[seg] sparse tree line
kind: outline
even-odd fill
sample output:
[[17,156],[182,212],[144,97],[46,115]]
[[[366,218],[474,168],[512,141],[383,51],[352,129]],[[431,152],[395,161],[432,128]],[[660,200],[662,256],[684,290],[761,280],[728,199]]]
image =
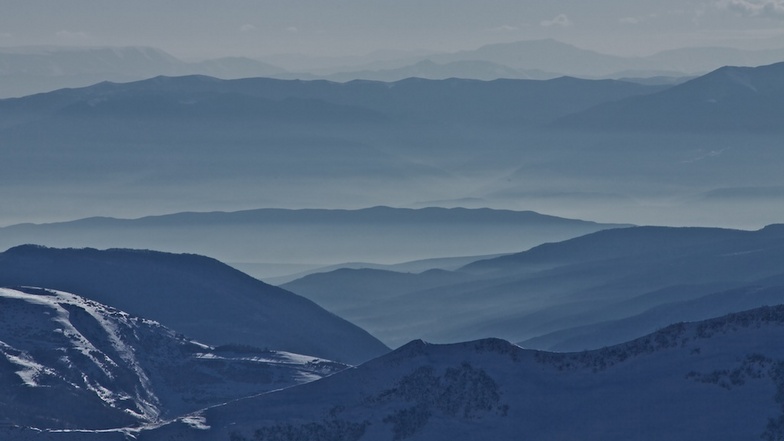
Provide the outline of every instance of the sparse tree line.
[[[748,381],[767,379],[771,381],[775,388],[774,400],[779,405],[780,413],[776,418],[770,418],[761,438],[766,441],[784,441],[784,361],[772,359],[761,354],[750,354],[745,357],[736,368],[715,370],[707,373],[700,373],[693,370],[686,375],[687,379],[707,384],[713,384],[728,390],[744,386]],[[753,322],[746,322],[748,326]]]
[[[484,370],[475,368],[465,361],[458,366],[447,368],[442,375],[438,375],[435,368],[428,366],[420,367],[402,378],[395,387],[365,399],[363,404],[389,404],[395,407],[381,422],[392,426],[393,439],[397,441],[409,438],[426,426],[432,416],[438,414],[453,418],[468,419],[480,419],[484,413],[492,412],[506,417],[509,407],[501,402],[501,394],[498,385]],[[358,423],[338,418],[348,410],[342,406],[336,406],[329,410],[326,420],[297,425],[281,424],[257,429],[250,439],[237,432],[231,435],[230,441],[356,441],[362,438],[371,422],[366,420]],[[401,401],[407,405],[400,406]]]
[[[550,365],[561,371],[584,369],[590,369],[594,372],[599,372],[633,357],[652,353],[662,350],[679,347],[684,347],[697,340],[710,338],[718,334],[753,327],[758,328],[764,325],[784,325],[784,305],[769,307],[764,307],[749,311],[731,314],[723,317],[699,323],[695,326],[685,323],[677,323],[666,327],[652,334],[620,345],[576,353],[565,353],[535,352],[535,359],[540,363]],[[701,351],[698,346],[692,349],[691,355],[699,355]]]

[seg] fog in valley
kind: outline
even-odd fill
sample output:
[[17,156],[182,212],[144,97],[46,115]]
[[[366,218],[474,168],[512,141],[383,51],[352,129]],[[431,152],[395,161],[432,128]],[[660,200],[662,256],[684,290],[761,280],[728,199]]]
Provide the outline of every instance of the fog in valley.
[[639,439],[784,440],[784,121],[784,0],[551,1],[240,1],[225,5],[203,0],[114,2],[37,0],[22,3],[0,0],[0,360],[0,440],[55,441],[67,440],[408,441],[515,439],[635,440]]

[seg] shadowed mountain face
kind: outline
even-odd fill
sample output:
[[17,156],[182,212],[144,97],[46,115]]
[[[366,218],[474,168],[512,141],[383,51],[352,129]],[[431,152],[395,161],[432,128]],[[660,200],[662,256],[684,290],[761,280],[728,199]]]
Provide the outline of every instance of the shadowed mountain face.
[[594,109],[565,117],[555,123],[553,127],[574,129],[607,130],[679,131],[696,132],[716,130],[721,131],[740,131],[752,133],[767,132],[780,133],[784,128],[782,116],[784,112],[784,62],[760,67],[724,67],[708,74],[661,92],[644,97],[630,98],[602,105]]
[[784,271],[780,264],[784,256],[784,230],[779,224],[756,231],[697,228],[635,227],[608,230],[561,242],[542,245],[521,253],[475,262],[455,271],[428,271],[416,275],[374,270],[344,270],[312,275],[287,283],[284,287],[305,296],[366,329],[394,348],[415,336],[438,342],[453,342],[488,336],[498,336],[515,341],[524,341],[527,347],[575,350],[605,346],[640,336],[678,320],[699,320],[746,308],[784,301]]
[[0,407],[4,424],[36,427],[42,429],[103,429],[155,423],[206,407],[250,395],[314,380],[346,368],[341,364],[299,355],[238,346],[214,348],[187,339],[153,321],[137,317],[73,294],[38,288],[0,289]]
[[199,430],[179,421],[138,435],[141,440],[187,439],[280,440],[318,439],[363,440],[409,439],[424,441],[458,439],[466,440],[515,439],[523,433],[528,440],[576,439],[599,440],[709,439],[713,440],[774,439],[781,435],[782,400],[779,393],[784,354],[779,343],[783,335],[784,311],[781,307],[758,309],[703,322],[674,325],[640,339],[600,350],[566,354],[557,354],[525,350],[498,339],[439,346],[416,341],[364,365],[309,384],[209,409],[199,415],[204,423]]
[[365,331],[322,309],[310,301],[279,288],[268,285],[212,259],[195,255],[179,255],[147,251],[78,249],[54,249],[35,246],[20,246],[0,254],[0,286],[43,286],[78,293],[88,298],[140,316],[151,318],[208,344],[242,344],[265,348],[283,350],[353,363],[361,362],[387,352],[387,348]]

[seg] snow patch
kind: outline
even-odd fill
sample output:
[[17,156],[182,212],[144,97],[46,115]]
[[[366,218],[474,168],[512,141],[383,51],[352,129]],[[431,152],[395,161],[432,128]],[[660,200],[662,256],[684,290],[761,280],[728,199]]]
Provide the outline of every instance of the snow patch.
[[[121,330],[117,323],[122,322],[127,324],[131,319],[127,313],[117,311],[100,304],[69,293],[53,290],[46,290],[46,294],[33,294],[12,289],[0,288],[0,297],[22,300],[31,304],[47,307],[51,320],[59,325],[56,332],[61,332],[70,342],[72,348],[83,355],[109,379],[115,379],[114,371],[119,365],[98,348],[71,323],[70,313],[66,307],[74,306],[84,311],[95,319],[104,330],[113,348],[130,368],[134,371],[142,386],[135,399],[146,420],[154,421],[160,416],[159,400],[155,395],[150,382],[137,360],[132,348],[128,347],[120,338]],[[3,352],[12,363],[24,367],[17,374],[29,386],[38,386],[36,379],[46,368],[37,363],[28,355],[9,355],[7,350]],[[127,398],[116,394],[102,385],[92,381],[84,374],[83,386],[95,393],[99,398],[110,406],[115,407],[117,402]],[[113,317],[110,321],[107,317]]]
[[15,372],[27,386],[34,387],[42,387],[36,380],[43,374],[54,374],[48,369],[35,361],[28,353],[17,350],[4,342],[0,341],[0,349],[8,361],[22,368]]
[[199,430],[208,430],[212,427],[207,424],[206,417],[202,414],[198,413],[186,416],[180,419],[181,422],[189,426],[194,429]]

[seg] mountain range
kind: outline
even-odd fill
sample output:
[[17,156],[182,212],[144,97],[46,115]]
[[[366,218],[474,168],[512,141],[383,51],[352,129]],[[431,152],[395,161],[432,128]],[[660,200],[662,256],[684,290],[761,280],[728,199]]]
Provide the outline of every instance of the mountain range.
[[102,122],[112,118],[157,119],[163,117],[178,120],[190,118],[210,118],[216,123],[241,117],[260,124],[266,121],[316,124],[325,121],[333,123],[365,122],[424,121],[536,125],[609,101],[664,90],[666,86],[649,86],[614,80],[584,80],[567,77],[545,81],[525,80],[478,81],[453,78],[439,81],[411,78],[390,83],[360,80],[344,83],[319,80],[309,81],[251,78],[224,80],[205,76],[159,77],[128,83],[102,83],[84,88],[67,89],[25,97],[0,101],[3,118],[1,125],[7,127],[20,124],[12,117],[25,116],[24,122],[56,118],[101,117]]
[[154,249],[162,251],[208,255],[243,268],[260,278],[276,274],[263,265],[269,263],[301,265],[306,264],[321,266],[356,261],[397,263],[416,259],[468,255],[472,253],[493,254],[518,251],[549,241],[559,241],[618,225],[560,218],[527,211],[443,208],[405,209],[385,207],[375,207],[361,210],[310,210],[262,209],[233,212],[179,213],[135,219],[91,218],[52,224],[25,224],[0,228],[0,248],[8,248],[23,244],[32,243],[55,247],[81,247]]
[[454,271],[434,270],[413,274],[367,269],[345,269],[306,276],[281,286],[307,297],[367,330],[394,348],[416,337],[443,343],[462,341],[491,336],[500,337],[536,349],[578,350],[598,348],[639,337],[676,321],[706,319],[730,312],[784,301],[784,273],[779,263],[783,257],[784,231],[778,224],[757,231],[699,228],[639,227],[611,229],[556,243],[544,244],[523,252],[475,262]]
[[154,48],[0,47],[0,98],[0,120],[0,251],[0,315],[0,441],[111,440],[342,441],[527,440],[784,440],[784,223],[784,149],[784,49],[751,51],[726,48],[684,48],[643,57],[611,56],[548,39],[497,44],[453,53],[392,51],[338,59],[283,56],[185,61]]
[[388,348],[363,330],[323,309],[306,299],[253,278],[213,259],[197,255],[177,254],[135,250],[57,249],[29,245],[11,248],[0,255],[0,286],[39,286],[76,293],[87,298],[160,323],[207,344],[216,345],[236,344],[292,352],[352,363],[359,363],[387,352]]
[[594,81],[563,78],[548,81],[500,80],[488,82],[452,79],[440,81],[413,79],[390,83],[360,81],[343,84],[319,81],[304,82],[266,79],[220,80],[204,77],[160,78],[125,84],[104,83],[83,89],[70,89],[25,98],[0,101],[0,124],[10,141],[22,142],[25,125],[38,129],[43,121],[55,131],[61,123],[90,124],[89,134],[103,133],[97,122],[117,130],[112,122],[118,119],[129,119],[160,130],[161,117],[180,130],[180,124],[209,118],[213,124],[259,123],[321,124],[387,124],[405,121],[415,122],[536,126],[552,124],[559,128],[603,129],[712,130],[779,130],[777,105],[781,102],[783,62],[759,67],[725,67],[673,87],[640,85],[621,81]]
[[[341,82],[347,82],[359,79],[375,81],[394,82],[409,78],[420,78],[433,80],[455,78],[489,81],[500,79],[521,79],[544,80],[557,78],[564,75],[544,71],[537,69],[519,69],[488,61],[464,59],[439,63],[427,58],[409,65],[387,69],[374,70],[370,69],[334,73],[321,75],[326,80]],[[320,77],[316,75],[304,75],[291,74],[275,76],[280,78],[298,77],[304,79],[314,79]]]
[[81,87],[104,81],[133,81],[160,75],[179,75],[200,74],[229,79],[260,76],[302,80],[325,79],[344,82],[358,79],[384,81],[396,81],[411,77],[434,79],[457,78],[492,80],[501,78],[518,79],[548,79],[566,75],[571,76],[615,78],[666,76],[674,79],[702,74],[725,65],[757,66],[784,60],[784,50],[747,50],[719,47],[699,47],[670,50],[643,57],[626,57],[604,54],[549,39],[492,44],[475,49],[448,53],[430,52],[377,54],[343,59],[322,59],[284,55],[265,57],[266,61],[244,57],[230,57],[191,62],[183,61],[159,49],[146,47],[34,47],[0,48],[0,97],[21,96],[68,87]]
[[[715,440],[776,439],[784,435],[780,394],[784,355],[780,343],[784,324],[784,282],[781,268],[784,228],[774,225],[755,231],[702,228],[629,227],[604,230],[560,242],[540,245],[524,252],[475,261],[454,271],[433,270],[414,275],[375,270],[344,270],[306,277],[298,283],[343,291],[341,301],[359,308],[373,303],[379,323],[399,322],[400,329],[420,333],[446,324],[501,336],[511,323],[536,332],[561,327],[520,344],[529,347],[550,347],[561,352],[526,349],[494,337],[436,345],[415,339],[390,352],[360,356],[363,332],[286,291],[271,287],[205,257],[130,250],[55,249],[32,246],[15,247],[0,256],[0,290],[0,440],[167,440],[171,439],[292,440],[308,439],[375,440],[507,439],[525,433],[531,439],[642,440],[692,438],[695,432]],[[344,356],[349,347],[356,367],[310,356],[255,347],[235,338],[250,330],[252,321],[256,341],[266,338]],[[178,333],[187,330],[234,344],[204,344]],[[466,322],[466,318],[486,320],[482,325]],[[125,311],[146,311],[142,317]]]
[[[409,80],[391,84],[359,81],[348,84],[261,79],[225,80],[198,76],[154,79],[124,84],[104,83],[81,89],[69,89],[16,99],[0,100],[1,181],[16,188],[7,198],[29,197],[55,182],[59,188],[88,199],[68,206],[122,212],[139,204],[129,195],[145,193],[145,210],[165,208],[154,200],[165,199],[168,212],[181,203],[184,211],[194,211],[194,199],[226,200],[229,206],[318,206],[328,199],[329,206],[352,207],[374,201],[400,206],[400,198],[417,194],[420,202],[442,198],[460,188],[469,187],[486,172],[483,163],[494,160],[492,155],[477,158],[476,135],[495,149],[512,141],[508,133],[610,100],[660,90],[663,86],[646,86],[616,81],[597,82],[569,79],[538,81]],[[91,195],[110,190],[117,196],[97,203]],[[472,135],[467,133],[471,127],[483,127]]]
[[[224,209],[234,211],[252,207],[331,207],[358,208],[379,205],[404,207],[455,206],[514,208],[606,222],[714,225],[717,219],[729,227],[757,227],[779,220],[777,194],[765,190],[784,186],[775,161],[761,159],[778,157],[781,125],[776,118],[781,77],[779,64],[754,68],[725,68],[678,85],[642,85],[624,81],[563,78],[545,81],[521,80],[476,81],[411,79],[392,83],[357,81],[347,83],[262,79],[222,80],[199,76],[154,79],[124,84],[111,83],[0,101],[0,183],[0,195],[9,203],[0,209],[4,225],[36,219],[63,220],[98,215],[137,217],[154,213]],[[760,192],[764,197],[744,200],[744,210],[728,210],[719,195],[737,188]],[[53,187],[70,198],[67,204],[51,191]],[[694,110],[684,117],[682,108]]]
[[[16,391],[5,404],[0,438],[19,440],[169,440],[173,439],[212,440],[384,440],[511,439],[523,433],[531,440],[573,439],[614,440],[694,439],[695,434],[717,440],[776,439],[782,435],[781,373],[784,354],[779,343],[784,331],[784,307],[761,307],[699,322],[674,324],[638,339],[592,351],[557,353],[527,350],[497,338],[435,346],[417,339],[392,352],[352,369],[303,357],[239,348],[211,348],[182,338],[154,322],[138,318],[67,293],[37,288],[0,290],[4,313],[12,313],[12,320],[4,321],[2,353],[5,363],[0,365],[4,390]],[[269,384],[269,369],[274,369],[288,381],[307,378],[304,384],[211,404],[246,388],[247,392]],[[144,411],[162,410],[148,419],[136,417],[139,404],[175,404],[173,408],[144,405]],[[69,374],[77,376],[88,388],[66,381]],[[182,400],[196,393],[201,400]],[[50,350],[41,348],[44,341],[51,343]]]
[[784,84],[781,80],[784,76],[784,62],[758,67],[724,67],[703,76],[660,92],[643,97],[631,98],[604,104],[590,110],[566,116],[552,124],[558,128],[601,130],[686,131],[743,131],[752,133],[779,132],[784,128],[781,116],[784,112]]
[[446,62],[463,59],[493,62],[519,69],[540,69],[544,71],[579,77],[615,77],[634,76],[647,77],[661,75],[679,76],[688,75],[700,75],[726,65],[752,66],[775,63],[784,59],[784,50],[768,50],[748,51],[730,48],[714,47],[696,47],[662,51],[649,56],[637,57],[627,57],[605,54],[580,48],[551,39],[543,39],[486,45],[475,50],[461,51],[451,54],[440,54],[430,57],[434,62]]
[[230,78],[268,76],[283,73],[284,70],[260,61],[241,57],[230,57],[194,62],[185,62],[161,50],[148,47],[21,47],[17,48],[0,48],[0,77],[2,81],[0,88],[0,97],[22,96],[69,87],[82,87],[105,81],[132,81],[162,75],[202,74]]

